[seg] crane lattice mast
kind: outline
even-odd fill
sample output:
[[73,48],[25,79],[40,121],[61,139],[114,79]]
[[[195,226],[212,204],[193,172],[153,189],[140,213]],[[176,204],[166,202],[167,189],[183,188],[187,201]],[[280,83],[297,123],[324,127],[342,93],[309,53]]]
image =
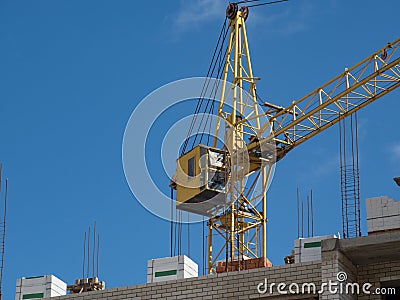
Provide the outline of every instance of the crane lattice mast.
[[[175,181],[177,208],[208,217],[208,232],[207,251],[208,273],[223,272],[251,268],[250,264],[257,263],[259,267],[270,266],[267,256],[267,191],[274,168],[274,164],[285,156],[289,151],[348,116],[397,88],[400,84],[400,59],[399,52],[400,38],[388,44],[368,57],[305,96],[285,107],[263,102],[264,109],[260,108],[257,97],[256,84],[259,79],[253,75],[245,23],[249,12],[247,7],[238,8],[238,4],[230,3],[227,9],[227,17],[229,21],[229,37],[225,60],[214,139],[212,147],[200,145],[185,153],[178,160],[178,168],[174,177]],[[218,148],[218,138],[220,131],[224,131],[224,145]]]

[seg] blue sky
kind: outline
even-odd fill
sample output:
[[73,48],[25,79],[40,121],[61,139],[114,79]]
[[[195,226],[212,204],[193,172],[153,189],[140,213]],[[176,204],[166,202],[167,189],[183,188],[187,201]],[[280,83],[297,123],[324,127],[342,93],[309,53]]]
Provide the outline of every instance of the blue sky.
[[[169,224],[148,212],[135,200],[124,178],[121,156],[122,140],[125,126],[133,109],[150,92],[171,81],[206,74],[222,22],[227,1],[202,0],[145,2],[129,1],[60,0],[16,1],[5,0],[0,2],[0,160],[10,181],[9,206],[5,272],[3,285],[4,299],[13,299],[15,291],[15,281],[18,277],[53,274],[70,283],[81,276],[82,247],[83,231],[96,219],[102,238],[100,276],[111,287],[144,283],[146,279],[146,260],[169,255]],[[251,9],[247,27],[255,75],[263,78],[258,85],[258,93],[269,102],[285,105],[302,96],[398,37],[400,3],[396,1],[295,0],[285,3]],[[289,254],[297,234],[296,187],[305,195],[310,188],[314,190],[316,234],[330,234],[341,231],[341,218],[339,180],[339,130],[336,126],[300,146],[279,162],[269,194],[269,225],[268,256],[275,265],[283,264],[283,256]],[[400,198],[392,177],[399,176],[400,138],[397,128],[400,91],[396,90],[359,112],[362,217],[365,211],[364,198],[382,195]],[[193,227],[191,238],[191,257],[201,264],[201,228]],[[168,192],[168,181],[160,183]],[[367,233],[364,221],[362,233]]]

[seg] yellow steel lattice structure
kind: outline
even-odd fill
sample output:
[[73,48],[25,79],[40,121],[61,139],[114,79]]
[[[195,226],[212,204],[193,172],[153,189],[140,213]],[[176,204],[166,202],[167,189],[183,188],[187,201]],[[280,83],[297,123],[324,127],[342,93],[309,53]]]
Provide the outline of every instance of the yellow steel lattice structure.
[[[227,151],[226,168],[228,181],[226,187],[225,202],[226,206],[222,213],[212,216],[208,222],[208,273],[218,272],[216,263],[220,260],[225,260],[225,270],[219,270],[219,272],[246,268],[246,261],[252,258],[264,258],[266,264],[266,221],[266,190],[273,167],[274,159],[261,161],[261,156],[255,160],[249,157],[246,146],[248,140],[260,140],[262,131],[268,136],[268,129],[262,130],[262,126],[268,122],[267,115],[259,114],[262,110],[257,101],[256,84],[259,79],[254,76],[251,62],[245,22],[248,14],[247,8],[238,9],[230,4],[231,14],[230,18],[228,44],[226,53],[217,121],[215,130],[213,147],[217,147],[217,138],[220,130],[225,130],[224,146]],[[222,245],[212,241],[217,237],[223,241]],[[255,206],[261,201],[261,210]],[[256,183],[260,183],[258,192],[256,190]],[[224,121],[224,128],[219,124]],[[217,244],[219,248],[213,249]],[[231,263],[228,267],[228,260]]]
[[[348,116],[400,86],[400,58],[399,54],[400,38],[389,44],[305,96],[285,107],[263,102],[265,109],[260,109],[257,103],[256,83],[259,79],[253,75],[245,23],[248,13],[248,8],[238,9],[236,4],[230,4],[227,13],[229,20],[229,36],[225,60],[218,115],[215,131],[215,137],[212,147],[198,146],[183,155],[177,160],[183,167],[183,173],[176,173],[189,185],[183,188],[177,181],[177,208],[209,216],[207,250],[208,273],[218,272],[217,261],[226,260],[225,271],[231,271],[228,261],[236,261],[235,270],[246,269],[246,260],[253,258],[260,258],[268,265],[266,258],[267,238],[266,232],[267,216],[267,198],[266,193],[275,162],[281,159],[292,149]],[[223,158],[218,166],[214,165],[214,173],[209,176],[210,156],[217,151]],[[224,148],[217,149],[217,137],[220,130],[225,131]],[[199,176],[200,188],[190,186],[193,175]],[[210,186],[209,180],[215,178],[216,174],[223,184],[216,186],[214,180]],[[185,209],[193,203],[200,203],[197,210]],[[200,164],[191,166],[193,157],[197,158]],[[188,169],[194,169],[193,174],[187,175]],[[206,204],[207,197],[214,198]]]
[[[265,103],[269,108],[266,112],[270,122],[273,126],[273,136],[277,146],[277,160],[281,159],[290,150],[322,131],[338,122],[342,118],[346,117],[376,100],[400,86],[400,58],[399,52],[400,38],[393,42],[388,44],[365,59],[310,93],[285,108]],[[257,143],[252,143],[247,146],[249,150],[257,147]],[[266,129],[269,124],[264,126],[262,130]]]

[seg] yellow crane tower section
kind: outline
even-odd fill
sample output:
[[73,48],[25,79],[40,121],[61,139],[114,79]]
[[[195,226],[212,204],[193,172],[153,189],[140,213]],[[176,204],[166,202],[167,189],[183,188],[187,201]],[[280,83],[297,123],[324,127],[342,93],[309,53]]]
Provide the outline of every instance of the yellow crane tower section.
[[[226,10],[229,21],[229,36],[220,91],[220,99],[215,130],[215,137],[212,146],[199,145],[185,153],[178,160],[178,167],[175,175],[176,199],[176,208],[209,217],[207,251],[208,273],[222,272],[270,266],[266,253],[267,241],[266,227],[267,219],[267,198],[266,194],[275,162],[281,159],[292,149],[348,116],[400,86],[400,58],[399,51],[400,39],[393,41],[305,96],[285,107],[263,102],[264,109],[260,109],[257,99],[256,84],[259,79],[253,75],[245,23],[249,12],[247,7],[238,8],[237,4],[231,2]],[[224,131],[224,146],[217,149],[217,137],[220,130]]]

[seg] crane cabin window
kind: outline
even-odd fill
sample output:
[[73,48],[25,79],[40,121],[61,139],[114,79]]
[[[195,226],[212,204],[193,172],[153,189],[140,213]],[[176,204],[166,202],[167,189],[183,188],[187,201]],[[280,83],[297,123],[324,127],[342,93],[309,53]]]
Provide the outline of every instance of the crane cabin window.
[[188,176],[189,178],[193,178],[195,175],[195,157],[193,157],[188,160]]

